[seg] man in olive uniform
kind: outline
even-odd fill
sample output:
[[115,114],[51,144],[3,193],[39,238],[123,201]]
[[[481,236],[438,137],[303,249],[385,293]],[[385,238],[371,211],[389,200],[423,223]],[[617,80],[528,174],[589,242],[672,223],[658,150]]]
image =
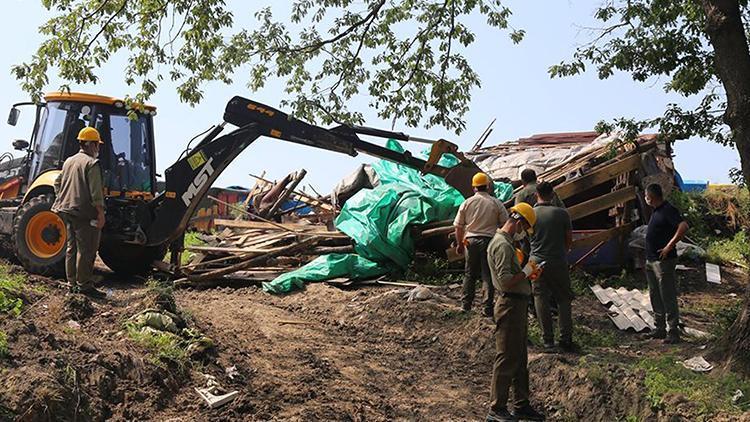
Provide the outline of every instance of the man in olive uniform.
[[533,293],[537,319],[542,329],[544,346],[545,350],[550,351],[554,348],[554,330],[551,307],[551,302],[553,298],[558,308],[558,321],[560,329],[560,338],[559,345],[564,351],[573,352],[576,348],[572,340],[572,333],[573,327],[571,305],[574,296],[572,292],[567,257],[568,252],[572,244],[572,226],[570,216],[565,208],[554,206],[552,202],[554,195],[552,185],[546,182],[540,182],[537,187],[537,202],[534,210],[537,218],[534,233],[531,239],[531,259],[538,263],[545,262],[544,273],[533,284]]
[[102,175],[98,159],[100,145],[102,141],[99,133],[95,128],[87,127],[78,132],[80,151],[66,160],[63,165],[61,173],[55,182],[56,199],[52,207],[52,211],[58,213],[65,222],[67,235],[66,264],[66,276],[73,292],[78,292],[95,297],[105,297],[105,294],[93,286],[93,266],[99,244],[100,233],[105,223]]
[[481,277],[484,285],[484,316],[493,317],[494,289],[487,260],[487,248],[497,229],[503,225],[508,218],[507,211],[502,203],[488,192],[490,181],[488,176],[484,173],[478,173],[473,176],[472,183],[475,194],[462,203],[457,213],[454,223],[457,246],[457,252],[460,254],[466,251],[465,264],[465,273],[463,287],[462,305],[464,312],[470,311],[474,300],[476,279]]
[[[536,172],[532,169],[524,169],[521,173],[521,179],[523,187],[516,195],[514,204],[516,205],[520,203],[526,203],[532,206],[532,207],[536,205],[537,197],[536,199],[537,185],[537,177]],[[564,208],[565,206],[563,202],[559,198],[556,193],[553,192],[553,197],[550,203],[554,206]]]
[[[534,210],[529,204],[521,203],[510,208],[510,217],[500,230],[495,234],[488,248],[488,257],[493,283],[499,294],[495,308],[495,321],[496,355],[493,368],[491,407],[486,419],[488,422],[527,420],[539,421],[544,420],[544,416],[531,407],[529,400],[529,380],[527,364],[527,343],[528,339],[527,324],[527,310],[531,295],[529,279],[538,277],[542,271],[531,258],[522,270],[516,251],[515,243],[527,235],[533,233],[533,227],[536,223],[536,216]],[[512,413],[508,411],[507,405],[511,384],[514,392]]]

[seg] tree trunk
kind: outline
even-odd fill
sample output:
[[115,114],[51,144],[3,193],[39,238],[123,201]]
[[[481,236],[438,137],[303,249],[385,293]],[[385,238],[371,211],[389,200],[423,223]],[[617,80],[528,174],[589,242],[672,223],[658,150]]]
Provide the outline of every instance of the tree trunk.
[[[743,175],[746,182],[750,182],[750,53],[741,15],[739,0],[701,0],[706,17],[706,31],[714,50],[716,71],[725,89],[727,97],[727,109],[723,117],[725,122],[731,129],[733,141],[739,153]],[[750,373],[750,282],[747,288],[743,309],[724,340],[728,348],[728,361]]]

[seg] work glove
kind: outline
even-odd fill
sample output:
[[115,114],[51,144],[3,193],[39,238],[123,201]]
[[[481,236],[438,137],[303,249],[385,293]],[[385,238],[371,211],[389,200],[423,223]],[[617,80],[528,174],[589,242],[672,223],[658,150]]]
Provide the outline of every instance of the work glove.
[[532,260],[529,260],[525,267],[522,270],[526,277],[531,280],[536,280],[542,272],[542,268],[538,266],[536,262]]
[[456,246],[456,251],[458,255],[463,255],[465,251],[465,247],[468,246],[469,243],[467,239],[466,238]]

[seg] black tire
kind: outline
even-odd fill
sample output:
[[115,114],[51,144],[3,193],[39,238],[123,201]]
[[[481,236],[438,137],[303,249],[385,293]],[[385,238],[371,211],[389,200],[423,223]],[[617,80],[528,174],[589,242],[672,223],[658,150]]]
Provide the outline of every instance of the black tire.
[[32,273],[44,275],[64,275],[65,271],[66,235],[65,226],[60,217],[50,211],[55,198],[53,194],[44,194],[31,199],[20,207],[16,213],[11,241],[13,245],[15,254],[25,269]]
[[148,274],[151,270],[153,261],[163,258],[166,252],[167,246],[149,247],[102,239],[99,250],[99,255],[106,265],[115,273],[123,276]]

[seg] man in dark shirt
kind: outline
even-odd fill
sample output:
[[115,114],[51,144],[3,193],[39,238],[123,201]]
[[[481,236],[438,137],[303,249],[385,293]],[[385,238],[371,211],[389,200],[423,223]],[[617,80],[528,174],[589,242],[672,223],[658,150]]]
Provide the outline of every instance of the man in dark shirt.
[[551,298],[558,304],[558,320],[560,331],[560,337],[559,346],[565,351],[575,351],[572,339],[572,319],[571,304],[573,297],[567,259],[567,255],[572,243],[572,226],[570,216],[565,208],[561,208],[552,204],[554,193],[552,185],[546,182],[540,182],[537,187],[537,200],[534,208],[537,218],[534,234],[531,238],[531,259],[538,263],[545,262],[544,273],[532,284],[535,307],[538,321],[542,329],[544,348],[549,351],[554,347],[554,329],[551,308]]
[[[536,203],[537,199],[536,195],[537,189],[537,177],[536,172],[532,169],[526,168],[521,173],[522,189],[516,194],[514,204],[517,205],[520,203],[527,203],[533,207]],[[552,192],[553,197],[550,203],[554,206],[565,208],[565,206],[554,191]]]
[[650,298],[654,313],[656,329],[649,337],[656,339],[665,339],[664,343],[676,343],[680,341],[679,328],[679,313],[677,299],[677,291],[675,269],[677,259],[676,246],[688,230],[688,226],[677,209],[664,199],[661,186],[657,184],[651,184],[646,188],[645,202],[654,209],[648,225],[646,237],[646,276],[648,281]]

